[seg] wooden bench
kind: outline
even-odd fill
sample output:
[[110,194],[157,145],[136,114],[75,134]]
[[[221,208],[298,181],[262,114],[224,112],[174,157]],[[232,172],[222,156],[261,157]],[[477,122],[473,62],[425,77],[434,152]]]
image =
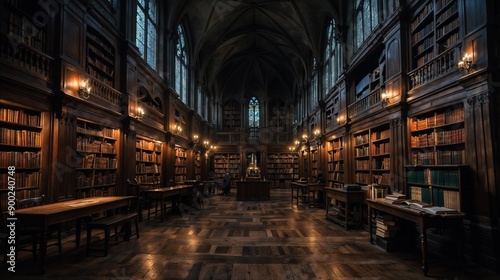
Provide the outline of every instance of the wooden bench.
[[90,255],[91,247],[91,235],[93,229],[100,229],[104,230],[105,235],[104,242],[104,256],[107,256],[109,249],[109,240],[111,236],[111,229],[114,228],[116,233],[113,235],[116,239],[118,236],[118,226],[124,226],[125,232],[125,236],[124,238],[127,242],[132,234],[131,225],[133,221],[135,224],[135,235],[139,238],[138,213],[121,213],[117,214],[92,221],[87,223],[87,255]]

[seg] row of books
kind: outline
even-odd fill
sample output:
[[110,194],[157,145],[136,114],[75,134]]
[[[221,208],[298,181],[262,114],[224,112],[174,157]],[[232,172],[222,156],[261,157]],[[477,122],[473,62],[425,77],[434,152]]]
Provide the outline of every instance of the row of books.
[[411,31],[413,32],[416,28],[422,21],[424,19],[429,15],[429,13],[433,11],[433,3],[431,2],[424,6],[420,12],[414,19],[411,23],[410,26]]
[[106,141],[97,140],[85,137],[78,136],[77,139],[77,145],[76,147],[77,151],[89,152],[102,153],[115,153],[115,149],[113,143],[105,142]]
[[405,195],[401,194],[390,194],[385,197],[384,202],[390,204],[396,205],[400,205],[403,207],[407,207],[414,210],[423,211],[427,212],[431,214],[459,214],[460,212],[456,209],[449,208],[444,206],[436,206],[419,200],[411,199],[407,199]]
[[161,163],[161,155],[156,153],[136,151],[136,159],[137,161],[150,162],[157,163]]
[[443,125],[456,123],[464,121],[464,117],[465,117],[463,108],[458,108],[452,110],[440,113],[424,118],[412,118],[410,122],[410,127],[411,131],[413,131],[425,129]]
[[384,142],[386,143],[381,143],[376,145],[372,145],[372,150],[371,148],[372,155],[377,155],[390,153],[390,143],[388,142]]
[[[432,204],[438,206],[442,206],[454,209],[461,210],[460,196],[460,192],[455,190],[446,190],[434,188],[432,190],[433,194],[432,195]],[[411,195],[411,199],[415,200],[424,201],[430,201],[431,197],[430,196],[430,189],[416,186],[409,186],[410,193]]]
[[96,172],[90,175],[86,174],[83,172],[77,172],[76,175],[77,181],[77,185],[76,183],[77,188],[96,186],[105,185],[116,184],[117,177],[115,173],[100,172]]
[[160,173],[160,166],[157,164],[151,164],[140,163],[136,164],[136,172],[139,173]]
[[12,177],[14,178],[15,184],[16,189],[21,188],[29,188],[38,187],[40,186],[41,178],[41,174],[40,172],[36,172],[28,173],[24,172],[22,173],[14,173],[13,176],[12,176],[8,174],[0,174],[0,188],[2,189],[6,189],[9,185],[8,183],[12,181]]
[[162,147],[162,143],[149,141],[145,140],[137,140],[136,143],[136,148],[141,149],[145,149],[150,151],[161,152]]
[[108,128],[105,127],[101,129],[95,128],[91,128],[77,127],[76,129],[77,133],[79,133],[93,136],[104,137],[113,138],[114,129]]
[[268,163],[267,166],[267,168],[276,169],[285,169],[294,168],[298,168],[298,163],[283,164],[283,163],[278,164]]
[[0,121],[10,122],[16,124],[29,125],[27,126],[40,127],[41,125],[41,115],[38,113],[34,113],[28,112],[24,110],[20,110],[4,108],[0,108]]
[[0,168],[4,168],[10,166],[14,166],[17,168],[40,168],[40,153],[36,152],[27,152],[29,151],[22,152],[0,151]]
[[41,137],[40,132],[36,132],[27,130],[17,130],[5,128],[0,128],[0,144],[14,145],[18,146],[41,147]]
[[460,178],[458,170],[445,170],[425,169],[420,170],[407,170],[407,182],[416,184],[420,184],[439,185],[453,187],[458,187],[460,183]]
[[118,164],[118,160],[116,158],[98,157],[94,154],[90,154],[85,156],[82,158],[81,168],[86,168],[107,169],[112,169],[117,168]]

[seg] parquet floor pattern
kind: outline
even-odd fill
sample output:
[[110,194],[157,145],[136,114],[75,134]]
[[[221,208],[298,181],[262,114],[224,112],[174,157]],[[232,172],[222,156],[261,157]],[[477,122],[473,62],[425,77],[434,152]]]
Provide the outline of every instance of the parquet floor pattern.
[[[388,253],[369,242],[368,232],[364,230],[345,230],[325,218],[323,209],[307,208],[290,202],[290,191],[286,189],[272,189],[270,202],[238,202],[234,193],[227,196],[213,196],[206,198],[206,205],[200,210],[182,206],[182,214],[170,214],[162,224],[158,217],[140,222],[140,239],[132,237],[130,241],[115,241],[111,243],[109,256],[105,257],[95,254],[86,257],[84,238],[80,248],[75,248],[73,236],[66,237],[63,246],[63,253],[57,253],[56,248],[49,248],[47,270],[44,276],[34,276],[33,262],[28,254],[20,255],[16,274],[3,272],[0,279],[141,279],[255,279],[259,280],[272,279],[406,279],[494,279],[495,275],[481,270],[470,264],[466,264],[459,269],[445,262],[430,263],[429,277],[424,277],[421,272],[419,255],[415,253]],[[96,235],[93,242],[103,236]]]

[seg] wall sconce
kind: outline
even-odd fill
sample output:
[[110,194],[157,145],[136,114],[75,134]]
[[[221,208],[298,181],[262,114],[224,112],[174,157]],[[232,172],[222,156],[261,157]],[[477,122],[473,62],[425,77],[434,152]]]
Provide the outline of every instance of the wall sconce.
[[142,107],[138,107],[136,111],[137,111],[134,115],[132,112],[130,116],[135,119],[139,119],[138,120],[143,118],[145,114],[145,112],[143,108]]
[[342,117],[338,116],[340,117],[337,117],[337,123],[340,125],[346,125],[348,121],[348,118]]
[[199,137],[196,133],[194,136],[193,134],[193,140],[194,144],[198,144],[199,142]]
[[209,141],[205,140],[203,143],[203,147],[206,149],[210,148],[209,147]]
[[90,88],[89,84],[88,80],[87,80],[80,82],[80,88],[79,86],[78,92],[79,96],[83,98],[84,99],[88,99],[90,96],[91,90],[91,86]]
[[303,140],[306,142],[307,142],[309,137],[308,136],[308,135],[304,133],[302,136]]
[[320,130],[319,129],[315,129],[313,132],[314,138],[318,138],[320,135]]
[[174,135],[178,135],[182,132],[182,128],[180,124],[176,124],[174,127],[173,132]]
[[461,61],[458,62],[458,69],[462,71],[462,70],[466,69],[465,70],[469,71],[469,70],[472,66],[473,62],[472,59],[472,55],[468,54],[470,53],[465,53],[465,54]]
[[389,105],[389,102],[392,95],[390,95],[392,94],[386,91],[383,91],[381,94],[381,106],[385,108],[386,107]]

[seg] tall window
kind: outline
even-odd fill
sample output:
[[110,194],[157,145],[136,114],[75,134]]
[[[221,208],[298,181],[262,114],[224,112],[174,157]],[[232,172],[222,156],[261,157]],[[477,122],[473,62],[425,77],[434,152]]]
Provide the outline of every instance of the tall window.
[[258,128],[260,125],[260,117],[259,102],[256,97],[252,97],[249,103],[249,112],[248,110],[249,116],[249,127],[251,127]]
[[359,48],[363,42],[364,42],[379,23],[378,11],[378,7],[377,0],[356,0],[354,9],[355,13],[355,38],[356,48]]
[[318,90],[317,92],[318,87],[318,83],[317,66],[316,59],[313,59],[312,66],[313,68],[311,77],[311,81],[309,87],[309,101],[308,103],[309,107],[309,111],[312,111],[313,107],[317,105],[318,101]]
[[175,63],[175,89],[179,95],[182,101],[187,104],[187,79],[188,81],[187,74],[188,66],[187,55],[186,42],[185,35],[183,30],[182,25],[179,25],[177,29],[178,37],[176,46]]
[[334,85],[337,78],[337,68],[339,56],[338,49],[338,44],[335,38],[335,21],[332,19],[327,29],[327,34],[325,50],[325,55],[324,78],[324,83],[325,93],[328,93],[329,91]]
[[142,57],[152,68],[156,70],[157,36],[158,32],[157,17],[157,9],[156,0],[138,0],[137,3],[136,34],[136,44],[140,52]]

